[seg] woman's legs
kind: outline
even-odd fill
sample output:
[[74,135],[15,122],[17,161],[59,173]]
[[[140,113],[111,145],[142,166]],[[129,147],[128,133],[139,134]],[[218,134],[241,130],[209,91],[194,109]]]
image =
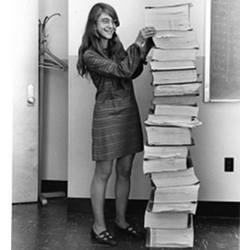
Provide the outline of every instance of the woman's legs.
[[94,223],[93,227],[94,231],[98,234],[105,230],[106,230],[106,226],[104,216],[104,204],[106,189],[107,183],[112,171],[113,160],[109,161],[97,161],[96,163],[95,172],[92,180],[91,189],[91,197],[92,207],[94,218]]
[[126,221],[126,211],[129,194],[130,188],[130,180],[131,172],[134,156],[134,154],[130,155],[128,155],[124,157],[118,158],[116,164],[116,182],[115,186],[116,206],[116,222],[120,227],[125,228],[129,225]]

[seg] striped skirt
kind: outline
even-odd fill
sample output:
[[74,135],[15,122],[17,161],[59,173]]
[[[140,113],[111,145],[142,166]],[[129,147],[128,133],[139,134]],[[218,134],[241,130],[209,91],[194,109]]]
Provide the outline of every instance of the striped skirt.
[[131,154],[139,152],[143,150],[143,138],[140,117],[137,104],[135,99],[132,95],[128,97],[122,98],[117,99],[107,100],[103,102],[96,102],[93,115],[92,138],[92,159],[96,161],[101,160],[110,160],[114,159]]

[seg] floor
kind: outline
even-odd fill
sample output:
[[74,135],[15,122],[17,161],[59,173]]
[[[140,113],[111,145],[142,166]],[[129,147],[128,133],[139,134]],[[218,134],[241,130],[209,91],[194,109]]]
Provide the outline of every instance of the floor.
[[[66,199],[52,199],[47,205],[43,207],[39,204],[13,205],[12,230],[12,250],[98,250],[111,248],[101,245],[95,245],[90,242],[89,233],[93,220],[91,213],[82,213],[69,211]],[[193,249],[197,250],[201,250],[205,249],[212,250],[222,249],[227,250],[235,250],[239,249],[239,219],[229,218],[195,217],[195,240]],[[111,249],[126,250],[147,249],[143,240],[139,241],[133,241],[126,239],[118,239],[118,246]],[[143,225],[143,215],[129,215],[128,220],[138,225]],[[108,226],[112,232],[113,226],[113,214],[106,214]],[[163,249],[171,249],[169,248],[160,248]]]

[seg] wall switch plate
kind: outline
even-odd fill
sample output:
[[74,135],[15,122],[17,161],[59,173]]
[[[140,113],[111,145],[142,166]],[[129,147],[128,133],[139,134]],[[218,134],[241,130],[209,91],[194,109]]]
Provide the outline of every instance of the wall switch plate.
[[233,172],[234,170],[234,158],[230,157],[225,157],[224,160],[224,171],[227,172]]

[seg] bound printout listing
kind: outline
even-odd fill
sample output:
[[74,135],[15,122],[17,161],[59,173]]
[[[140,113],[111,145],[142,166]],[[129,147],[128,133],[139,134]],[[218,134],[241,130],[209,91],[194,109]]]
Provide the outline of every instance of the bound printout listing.
[[185,0],[145,0],[145,7],[149,7],[153,8],[160,7],[167,7],[171,6],[184,5],[188,4],[188,5],[192,6],[192,2]]
[[164,171],[160,173],[161,172],[152,172],[151,174],[151,178],[155,186],[158,187],[184,186],[191,185],[198,183],[199,181],[196,176],[194,172],[194,168],[193,167],[182,170],[168,172]]
[[158,115],[150,114],[149,113],[148,118],[144,123],[147,125],[170,126],[175,126],[192,128],[196,127],[202,124],[196,117],[188,116],[183,116],[165,115]]
[[170,158],[162,158],[147,160],[146,158],[143,163],[143,170],[144,174],[151,173],[155,172],[153,173],[168,171],[172,171],[183,170],[187,168],[187,159],[185,158],[177,158],[174,157]]
[[154,192],[154,202],[159,203],[185,203],[196,202],[198,198],[198,192],[200,185],[201,184],[196,184],[194,185],[184,186],[164,187],[157,187]]
[[148,247],[171,247],[176,248],[174,247],[181,248],[192,247],[193,245],[194,237],[193,220],[191,216],[190,224],[188,228],[180,229],[172,229],[152,228],[148,228],[147,231],[147,235],[146,240],[147,238],[146,245]]
[[156,202],[150,199],[148,203],[149,210],[156,213],[161,212],[184,212],[190,214],[195,214],[197,209],[197,202],[180,202],[174,203],[160,202]]
[[176,49],[163,50],[165,49],[152,48],[148,56],[148,60],[157,61],[179,61],[183,60],[188,61],[195,61],[196,59],[196,49],[184,49],[180,50]]
[[179,212],[180,213],[161,212],[157,213],[149,211],[149,209],[146,209],[144,219],[144,227],[146,228],[150,227],[152,228],[171,229],[183,229],[188,228],[189,221],[190,219],[190,215],[186,213],[183,213]]
[[195,65],[193,61],[185,60],[181,60],[183,61],[151,61],[150,64],[151,70],[154,71],[172,70],[192,69],[195,69]]
[[176,84],[174,83],[188,83],[197,82],[198,78],[197,77],[197,73],[196,69],[187,69],[189,70],[163,71],[154,71],[152,72],[153,78],[153,85]]
[[154,43],[156,48],[163,49],[178,49],[182,50],[187,49],[197,49],[199,48],[197,40],[196,35],[193,30],[189,30],[191,31],[157,31],[156,35],[153,38]]
[[146,130],[148,137],[148,144],[151,145],[192,145],[193,141],[192,142],[191,132],[189,128],[179,127],[170,127],[150,126],[146,126]]
[[168,147],[162,146],[155,146],[145,145],[144,148],[144,159],[149,159],[168,158],[174,158],[172,157],[186,158],[188,155],[188,148],[184,146],[172,146]]
[[188,100],[189,98],[189,100],[194,97],[184,97],[187,95],[197,95],[199,94],[199,90],[201,86],[201,83],[197,82],[193,82],[195,83],[170,84],[166,85],[159,85],[155,86],[154,90],[154,97],[164,96],[166,102],[170,101],[169,95],[170,96],[176,96],[172,98],[172,100],[177,97],[180,96],[177,100],[181,101],[180,102],[180,103],[177,102],[176,104],[180,104]]
[[197,105],[193,106],[187,105],[188,106],[182,105],[175,105],[157,104],[159,105],[155,105],[154,114],[157,115],[167,115],[192,117],[196,117],[198,116],[199,108]]
[[151,26],[155,27],[156,30],[189,30],[191,29],[190,20],[189,5],[182,5],[178,6],[172,6],[168,8],[147,8],[145,11],[145,25],[147,26]]
[[[152,104],[156,105],[157,104],[166,104],[185,105],[193,105],[197,104],[199,96],[198,90],[193,91],[191,91],[196,93],[192,94],[185,94],[184,91],[175,90],[176,94],[168,95],[169,91],[163,90],[165,91],[161,90],[162,85],[154,88],[154,96],[152,100]],[[177,86],[177,90],[179,85],[174,85]],[[172,85],[169,85],[169,87],[172,87]],[[157,90],[159,88],[161,89],[159,90]],[[171,90],[172,92],[174,91],[172,90]],[[156,94],[157,92],[157,96]],[[178,95],[179,93],[179,97]]]

